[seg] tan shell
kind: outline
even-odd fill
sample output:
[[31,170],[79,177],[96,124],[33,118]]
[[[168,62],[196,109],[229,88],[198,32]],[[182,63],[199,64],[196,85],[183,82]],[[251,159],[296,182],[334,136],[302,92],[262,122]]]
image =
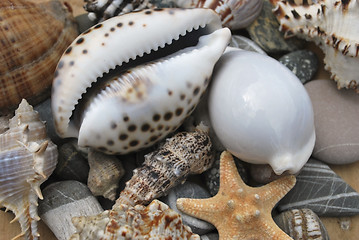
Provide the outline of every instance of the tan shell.
[[170,138],[157,150],[146,155],[143,165],[133,171],[133,177],[127,182],[124,190],[120,193],[120,197],[116,200],[116,205],[125,204],[131,205],[142,204],[147,204],[154,199],[164,195],[169,189],[184,181],[191,174],[199,174],[211,167],[214,159],[211,142],[207,132],[198,128],[193,132],[181,132]]
[[16,111],[14,116],[9,122],[9,129],[0,135],[0,204],[15,213],[15,220],[19,221],[22,231],[17,237],[23,236],[27,239],[38,239],[39,235],[37,231],[37,222],[39,218],[37,214],[37,198],[43,199],[40,189],[40,185],[51,175],[57,164],[57,147],[46,137],[46,128],[44,124],[39,118],[39,116],[27,102],[23,100]]
[[90,190],[94,196],[102,196],[111,200],[115,201],[117,190],[119,186],[119,182],[125,172],[122,165],[121,161],[114,156],[108,155],[91,149],[88,155],[88,160],[90,168],[87,184]]
[[50,95],[50,89],[55,69],[58,61],[66,48],[77,35],[77,30],[72,15],[66,7],[59,1],[52,1],[47,4],[39,5],[23,0],[8,0],[4,1],[0,1],[0,41],[1,45],[0,56],[0,113],[11,111],[19,104],[22,98],[28,99],[32,104],[36,104]]
[[148,239],[165,240],[167,239],[178,240],[186,239],[191,240],[198,240],[201,238],[196,234],[192,233],[191,229],[187,226],[183,224],[180,215],[165,204],[157,200],[155,200],[146,207],[142,205],[137,205],[133,207],[129,207],[123,204],[112,210],[108,210],[98,215],[89,217],[75,217],[72,219],[73,223],[77,229],[77,233],[73,234],[70,240],[78,240],[93,239],[110,240],[114,239],[123,240],[127,239],[138,240]]

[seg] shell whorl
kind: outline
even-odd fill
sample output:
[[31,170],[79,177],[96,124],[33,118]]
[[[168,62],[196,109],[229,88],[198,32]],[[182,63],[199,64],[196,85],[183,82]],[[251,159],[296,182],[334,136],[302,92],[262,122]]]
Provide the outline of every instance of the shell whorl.
[[23,99],[14,116],[9,122],[9,129],[0,135],[0,204],[14,212],[16,216],[14,220],[18,220],[21,226],[22,232],[19,236],[24,235],[26,239],[38,239],[37,224],[39,218],[37,214],[37,198],[42,199],[40,185],[51,175],[57,164],[57,147],[46,136],[46,129],[44,124],[40,119],[38,113]]
[[200,174],[209,168],[214,161],[211,141],[207,133],[197,129],[193,132],[181,132],[166,140],[164,144],[157,150],[145,156],[145,160],[142,166],[134,170],[132,178],[127,182],[124,190],[120,193],[120,197],[116,200],[116,206],[123,203],[131,205],[142,204],[147,204],[155,198],[159,197],[165,194],[168,190],[186,179],[189,174]]

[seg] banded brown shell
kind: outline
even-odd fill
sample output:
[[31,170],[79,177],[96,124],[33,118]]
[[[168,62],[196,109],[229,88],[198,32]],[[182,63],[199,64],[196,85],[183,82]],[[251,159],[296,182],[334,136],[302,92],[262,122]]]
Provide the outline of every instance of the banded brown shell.
[[0,1],[0,44],[1,48],[0,53],[0,113],[13,111],[21,101],[22,98],[26,98],[31,104],[35,104],[43,100],[50,95],[50,90],[53,77],[57,63],[63,52],[66,48],[77,35],[77,29],[72,14],[68,8],[58,0],[41,4],[37,4],[24,0],[7,0],[5,1]]
[[52,173],[56,166],[58,153],[56,145],[47,138],[45,125],[40,119],[38,113],[28,104],[26,100],[22,101],[15,113],[15,115],[9,122],[9,129],[0,135],[0,204],[15,213],[14,221],[18,220],[20,224],[22,232],[16,238],[23,236],[27,239],[39,239],[39,234],[37,230],[37,222],[40,218],[37,214],[37,200],[43,198],[41,193],[40,186]]

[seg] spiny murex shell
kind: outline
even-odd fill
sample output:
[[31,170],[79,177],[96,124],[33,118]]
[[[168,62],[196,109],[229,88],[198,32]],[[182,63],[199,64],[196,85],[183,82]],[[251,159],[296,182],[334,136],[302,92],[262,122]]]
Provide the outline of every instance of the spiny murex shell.
[[317,3],[309,5],[308,4],[294,5],[288,2],[276,0],[271,0],[272,3],[277,5],[274,11],[281,25],[280,29],[284,31],[287,37],[295,35],[303,38],[309,41],[314,41],[323,51],[325,55],[324,57],[325,69],[331,72],[331,78],[337,82],[338,88],[352,88],[359,92],[358,88],[359,78],[359,72],[358,68],[359,64],[359,0],[329,0],[317,1]]
[[[230,39],[230,29],[221,28],[220,18],[210,9],[156,9],[130,13],[109,19],[91,28],[78,37],[66,51],[59,62],[53,83],[52,108],[56,127],[59,135],[63,137],[77,137],[80,146],[89,146],[108,153],[126,153],[151,145],[176,129],[182,122],[195,108],[202,94],[206,90],[214,65],[223,52]],[[152,55],[161,56],[167,49],[165,45],[182,46],[179,50],[158,60],[151,61],[136,67],[131,68],[120,76],[104,83],[104,88],[91,87],[96,91],[87,103],[78,104],[82,94],[100,77],[111,69],[119,66],[133,64],[132,60],[147,61]],[[196,35],[200,35],[198,42],[183,49],[183,44],[188,45],[186,37],[190,36],[193,40]],[[71,117],[73,110],[75,114]]]
[[36,4],[23,0],[8,0],[4,1],[0,1],[0,40],[1,44],[0,59],[0,112],[13,111],[24,97],[32,104],[38,103],[50,95],[50,89],[56,65],[63,52],[78,34],[74,20],[70,11],[59,1],[54,1],[44,4]]
[[23,236],[27,239],[38,239],[39,235],[37,231],[37,222],[39,218],[37,214],[37,198],[43,199],[40,189],[40,186],[52,173],[57,163],[57,147],[46,137],[46,128],[44,124],[40,119],[38,113],[28,104],[26,100],[22,100],[14,116],[9,122],[9,129],[0,135],[0,204],[15,213],[15,220],[19,221],[22,231],[17,237]]
[[75,217],[72,219],[73,223],[77,229],[77,233],[73,234],[70,240],[97,239],[107,240],[116,239],[120,240],[129,239],[138,240],[149,239],[164,240],[168,239],[179,240],[183,239],[194,240],[198,240],[201,238],[196,234],[192,233],[191,229],[187,226],[183,225],[181,217],[178,213],[171,209],[165,204],[157,200],[154,200],[146,207],[142,205],[130,206],[123,204],[111,210],[107,210],[100,214],[95,216],[85,217]]
[[121,191],[120,196],[116,201],[116,205],[125,204],[130,205],[143,204],[147,204],[154,199],[162,196],[167,193],[169,189],[184,181],[191,174],[199,174],[210,168],[214,160],[212,144],[208,135],[208,130],[204,125],[200,124],[193,132],[181,132],[166,140],[164,144],[158,149],[146,155],[143,165],[133,171],[133,176],[126,184],[125,190]]

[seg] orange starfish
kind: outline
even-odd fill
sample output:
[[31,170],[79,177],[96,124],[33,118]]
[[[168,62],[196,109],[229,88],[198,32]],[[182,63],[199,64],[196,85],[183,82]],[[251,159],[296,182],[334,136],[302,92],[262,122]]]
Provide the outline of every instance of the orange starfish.
[[243,240],[248,239],[259,239],[263,240],[268,239],[293,240],[289,236],[278,227],[273,220],[271,214],[272,209],[281,198],[284,197],[295,184],[296,180],[293,175],[283,177],[262,187],[255,188],[247,186],[243,181],[239,175],[232,156],[229,152],[224,151],[221,155],[220,160],[220,187],[219,191],[214,197],[206,199],[190,199],[182,198],[177,200],[177,206],[181,211],[209,222],[213,224],[219,232],[220,240],[239,239]]

